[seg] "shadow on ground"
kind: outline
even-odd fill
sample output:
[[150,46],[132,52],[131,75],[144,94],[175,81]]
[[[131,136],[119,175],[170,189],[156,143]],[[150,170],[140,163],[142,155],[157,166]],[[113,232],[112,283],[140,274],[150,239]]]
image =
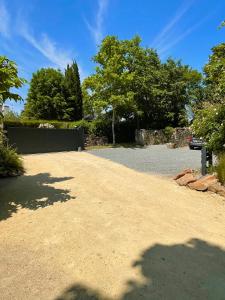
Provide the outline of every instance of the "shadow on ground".
[[59,178],[51,177],[49,173],[42,173],[34,175],[26,175],[18,177],[3,179],[0,182],[0,220],[6,219],[12,216],[13,213],[16,213],[19,208],[27,208],[33,210],[51,205],[57,202],[64,202],[72,199],[69,193],[70,191],[66,189],[58,189],[50,185],[51,184],[68,180],[72,179],[74,177],[65,177]]
[[[196,299],[201,300],[205,299],[212,300],[225,300],[225,252],[218,247],[201,240],[193,239],[185,244],[177,244],[170,246],[157,244],[145,251],[140,258],[133,264],[132,268],[139,268],[147,283],[142,284],[132,281],[128,282],[125,294],[117,300],[156,300],[161,299],[172,300],[176,299],[189,300]],[[110,299],[87,287],[77,284],[68,288],[61,296],[55,299],[58,300],[110,300]]]

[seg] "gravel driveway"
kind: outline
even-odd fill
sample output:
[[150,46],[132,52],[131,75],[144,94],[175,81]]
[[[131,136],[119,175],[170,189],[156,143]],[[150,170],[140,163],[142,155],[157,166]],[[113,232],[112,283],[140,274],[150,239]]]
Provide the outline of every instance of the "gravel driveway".
[[[179,186],[169,179],[135,171],[120,164],[90,154],[84,151],[41,154],[24,156],[26,174],[17,178],[0,179],[0,300],[165,300],[225,300],[225,202],[220,196],[207,193],[200,193]],[[112,149],[116,153],[120,151],[140,153],[150,150]]]
[[175,149],[169,149],[164,145],[156,145],[152,146],[149,146],[145,148],[110,148],[87,151],[90,153],[99,157],[105,158],[121,164],[135,170],[148,173],[152,173],[169,176],[174,175],[182,170],[186,168],[200,169],[201,165],[201,151],[194,150],[190,150],[186,147]]

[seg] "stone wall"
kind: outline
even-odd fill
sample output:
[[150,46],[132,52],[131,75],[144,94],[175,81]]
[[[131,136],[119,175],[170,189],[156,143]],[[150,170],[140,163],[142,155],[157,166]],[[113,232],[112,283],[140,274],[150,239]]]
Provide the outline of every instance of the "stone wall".
[[144,129],[136,130],[135,133],[135,142],[140,145],[144,146],[145,145],[153,145],[170,143],[173,144],[174,148],[177,147],[182,147],[187,145],[188,143],[188,137],[192,134],[189,128],[175,128],[171,134],[169,134],[164,130],[148,130]]
[[108,140],[107,137],[103,136],[100,137],[93,134],[88,134],[86,135],[85,136],[85,147],[92,146],[100,146],[108,144]]

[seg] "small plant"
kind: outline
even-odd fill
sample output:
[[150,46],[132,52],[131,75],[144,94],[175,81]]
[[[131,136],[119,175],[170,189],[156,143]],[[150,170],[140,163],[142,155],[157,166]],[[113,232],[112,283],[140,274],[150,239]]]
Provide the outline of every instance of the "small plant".
[[220,154],[218,158],[218,163],[216,167],[216,170],[219,181],[223,184],[225,184],[225,153],[221,154]]
[[23,162],[21,158],[16,152],[14,149],[1,143],[0,146],[0,177],[6,177],[22,175],[24,172]]
[[174,128],[169,126],[167,126],[163,131],[165,135],[168,140],[168,142],[171,138],[174,132]]

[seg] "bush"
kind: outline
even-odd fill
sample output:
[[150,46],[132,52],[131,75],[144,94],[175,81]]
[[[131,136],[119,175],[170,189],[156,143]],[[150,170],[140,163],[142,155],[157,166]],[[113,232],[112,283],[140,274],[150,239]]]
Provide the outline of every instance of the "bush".
[[0,144],[0,177],[18,176],[19,175],[23,174],[24,172],[23,162],[21,158],[16,152],[13,148]]
[[220,154],[218,158],[218,163],[216,167],[216,170],[219,181],[223,184],[225,184],[225,153],[221,154]]
[[17,115],[17,113],[12,111],[8,111],[5,115],[4,113],[4,121],[13,121],[17,122],[20,121],[20,117],[18,113]]
[[169,126],[167,126],[164,130],[163,128],[163,133],[164,133],[168,141],[170,140],[174,132],[174,128]]
[[202,137],[207,144],[207,146],[212,152],[218,153],[224,151],[225,135],[225,106],[220,104],[216,104],[212,105],[208,104],[201,110],[197,111],[194,121],[192,125],[193,132],[197,137]]

